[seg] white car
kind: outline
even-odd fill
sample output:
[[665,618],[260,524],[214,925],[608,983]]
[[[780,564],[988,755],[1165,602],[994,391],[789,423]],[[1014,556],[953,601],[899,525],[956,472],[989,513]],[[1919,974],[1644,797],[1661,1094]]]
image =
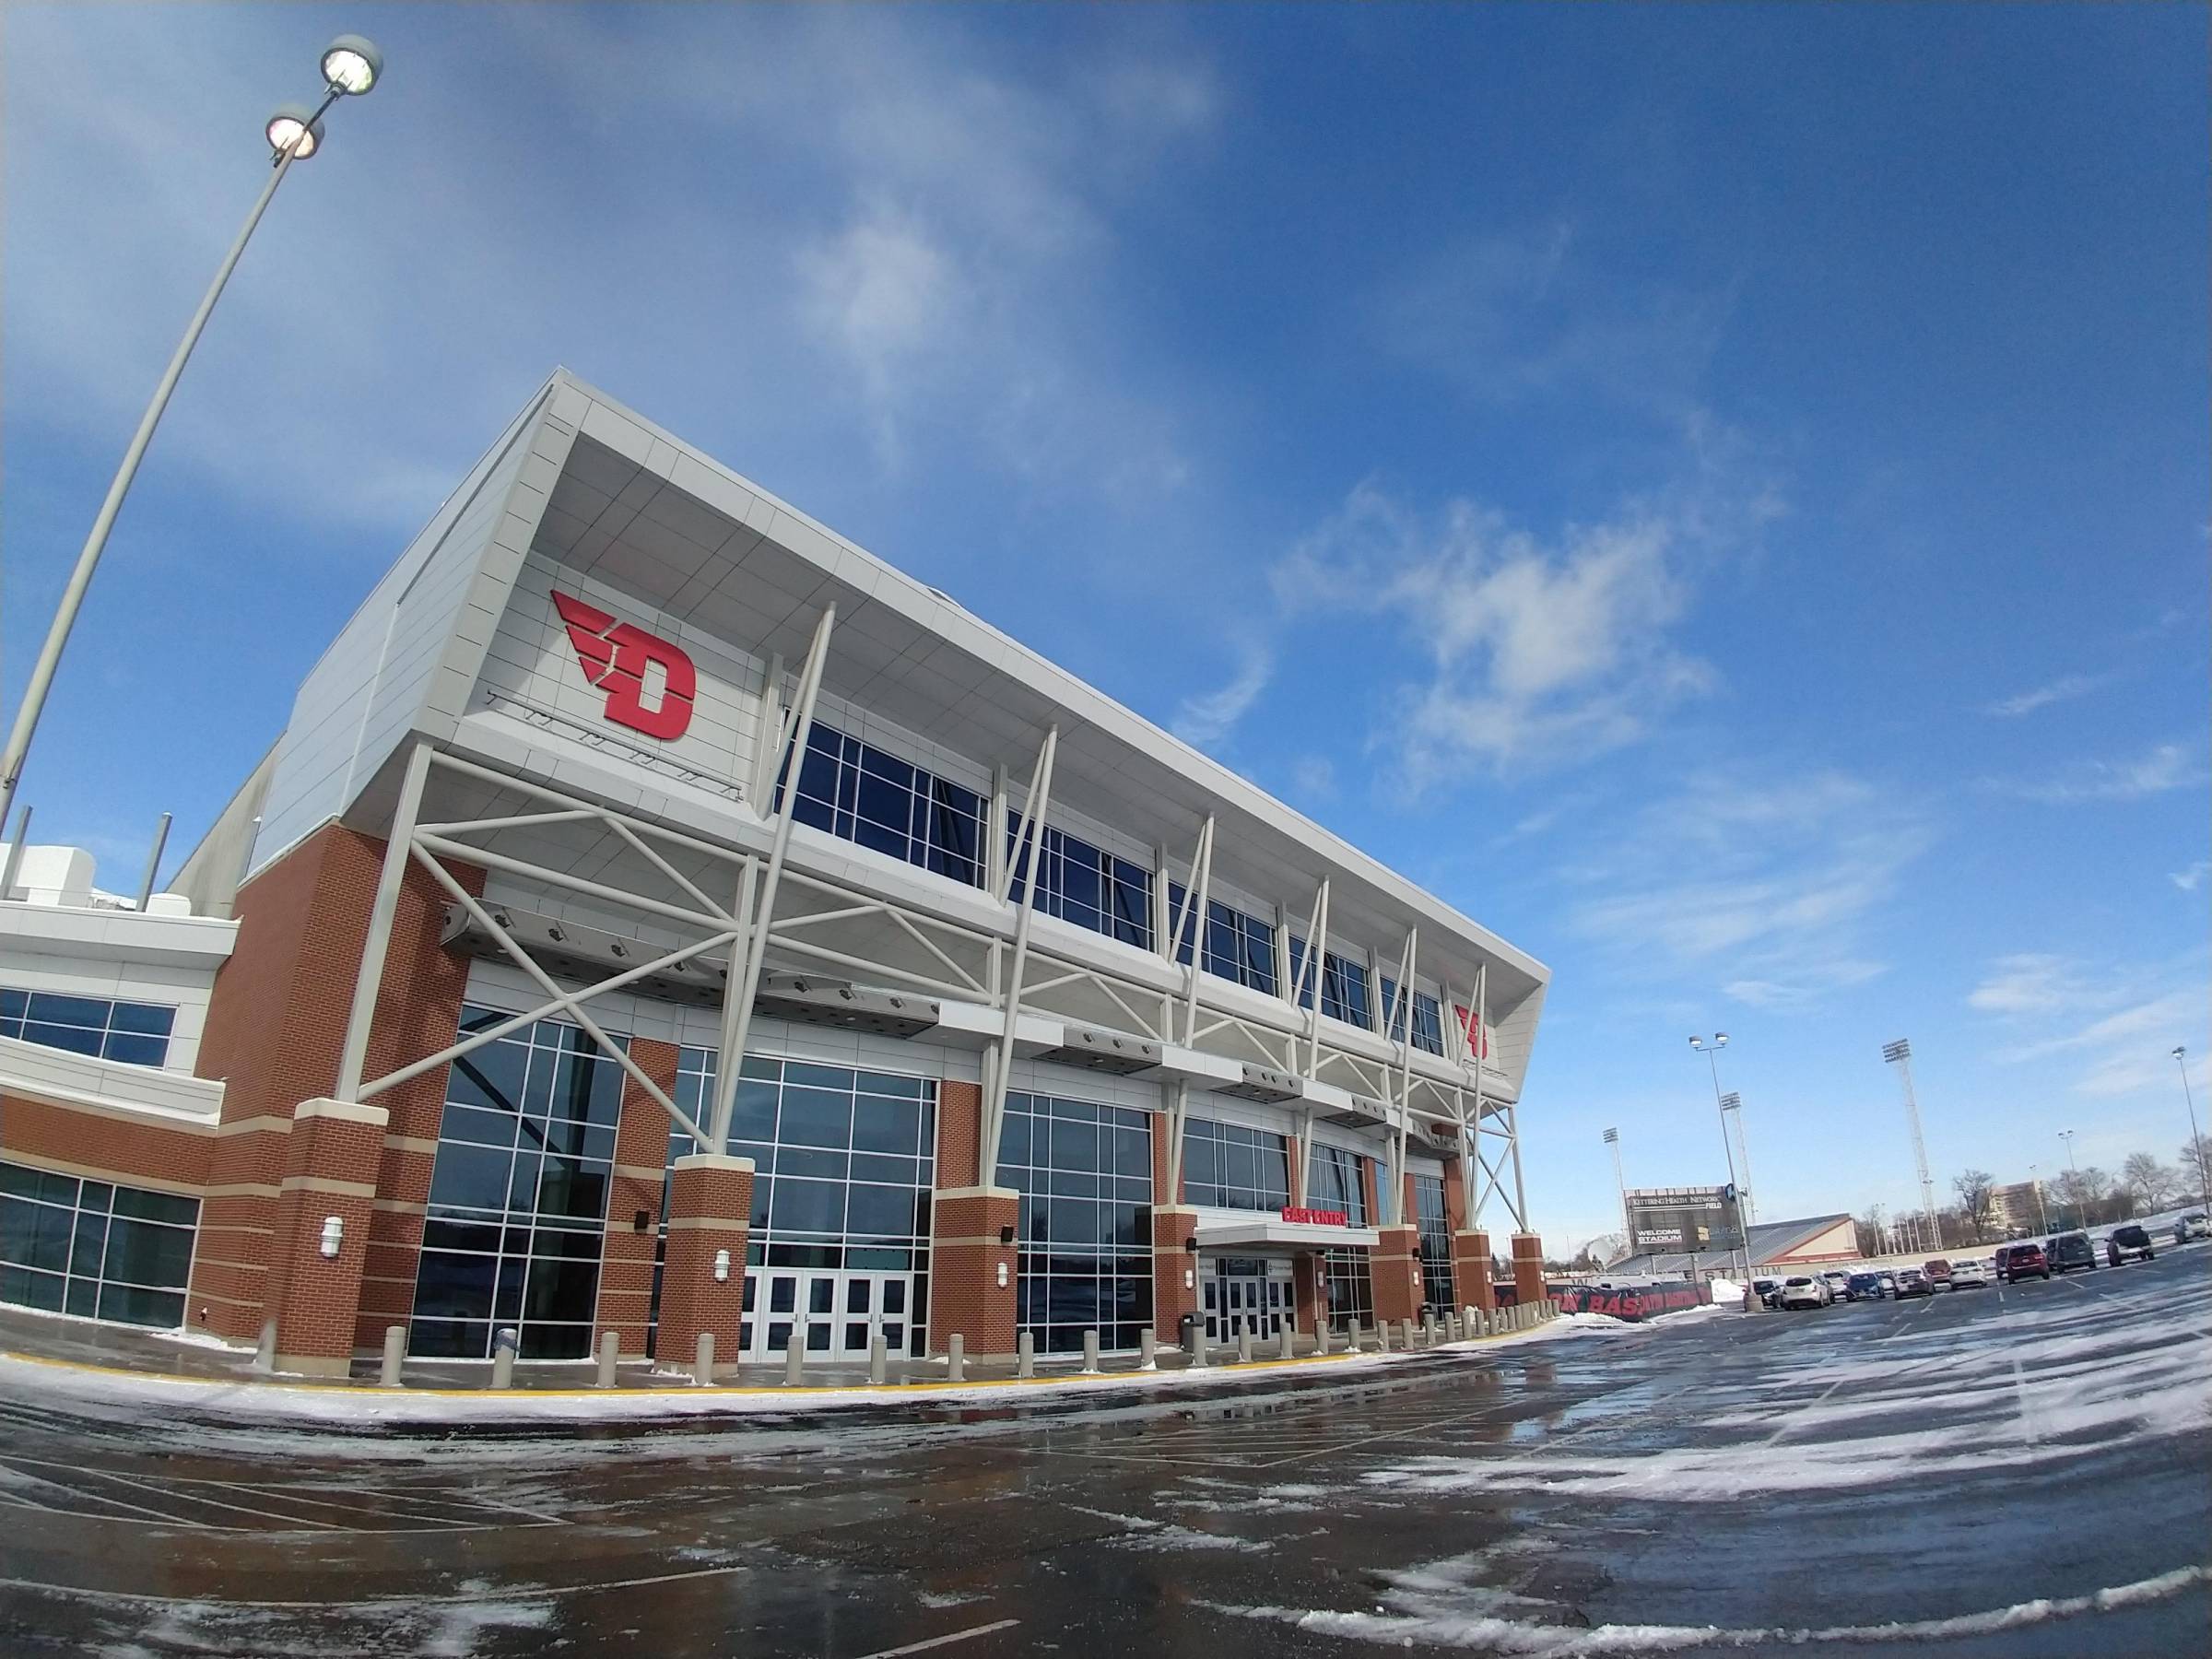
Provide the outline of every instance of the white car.
[[1828,1290],[1830,1303],[1850,1301],[1849,1284],[1849,1275],[1839,1271],[1824,1272],[1820,1277]]
[[1778,1296],[1783,1308],[1808,1307],[1817,1308],[1828,1305],[1830,1299],[1826,1287],[1815,1278],[1806,1276],[1796,1276],[1786,1278]]
[[2182,1216],[2174,1225],[2173,1235],[2176,1244],[2212,1237],[2212,1223],[2203,1212],[2194,1212]]
[[1954,1262],[1952,1271],[1952,1285],[1954,1288],[1987,1288],[1992,1282],[1988,1263],[1977,1260]]

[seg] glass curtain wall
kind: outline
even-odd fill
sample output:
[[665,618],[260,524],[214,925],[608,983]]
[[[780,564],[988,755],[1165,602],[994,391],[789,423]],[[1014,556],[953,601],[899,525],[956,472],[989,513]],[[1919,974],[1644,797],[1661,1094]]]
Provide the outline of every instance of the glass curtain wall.
[[794,809],[795,820],[971,886],[981,886],[985,805],[980,794],[837,731],[818,719],[812,725]]
[[[524,1359],[578,1359],[591,1350],[609,1181],[623,1074],[581,1028],[547,1018],[453,1061],[441,1124],[409,1338],[409,1352],[425,1357],[488,1358],[499,1327],[514,1327]],[[498,1010],[465,1007],[460,1029],[465,1034],[507,1018]]]
[[0,1035],[107,1060],[158,1067],[165,1064],[175,1012],[171,1006],[17,989],[0,989]]
[[1026,1093],[1008,1093],[1000,1154],[1000,1180],[1019,1193],[1018,1329],[1032,1332],[1039,1352],[1078,1351],[1086,1329],[1097,1329],[1104,1349],[1135,1348],[1152,1317],[1151,1114],[1140,1111]]
[[1280,1134],[1191,1117],[1184,1122],[1183,1202],[1197,1206],[1244,1210],[1277,1211],[1289,1204],[1288,1139]]
[[1310,1175],[1312,1189],[1306,1201],[1309,1207],[1344,1211],[1348,1226],[1364,1227],[1370,1225],[1362,1166],[1371,1160],[1347,1149],[1316,1142],[1312,1150]]
[[[1324,1016],[1363,1028],[1371,1027],[1369,975],[1365,964],[1324,951],[1320,974],[1320,1011]],[[1299,983],[1307,947],[1306,941],[1293,936],[1288,947],[1292,982]],[[1300,997],[1300,1006],[1310,1009],[1314,1006],[1312,986],[1307,986]]]
[[[1274,924],[1217,900],[1209,900],[1202,926],[1193,930],[1186,922],[1176,935],[1178,961],[1187,966],[1193,959],[1191,935],[1194,931],[1203,942],[1204,953],[1199,964],[1203,971],[1272,995],[1277,990]],[[1187,892],[1180,883],[1170,883],[1170,924],[1172,929],[1189,900]]]
[[194,1199],[0,1162],[0,1300],[53,1312],[155,1326],[174,1327],[183,1324],[184,1300],[199,1206]]
[[[1152,872],[1141,865],[1119,857],[1046,823],[1041,837],[1037,909],[1043,913],[1147,950],[1152,949]],[[1026,901],[1030,854],[1021,839],[1024,821],[1020,814],[1009,814],[1006,852],[1013,862],[1012,900],[1018,905]]]
[[1450,1310],[1453,1307],[1454,1292],[1452,1274],[1449,1225],[1446,1213],[1443,1178],[1415,1172],[1412,1177],[1414,1191],[1424,1300],[1438,1310]]

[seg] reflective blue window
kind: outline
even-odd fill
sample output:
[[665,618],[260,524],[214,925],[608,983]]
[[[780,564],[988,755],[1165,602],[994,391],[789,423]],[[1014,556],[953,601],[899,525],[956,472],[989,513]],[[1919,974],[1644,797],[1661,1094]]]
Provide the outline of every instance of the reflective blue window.
[[1185,1121],[1182,1172],[1185,1202],[1206,1206],[1264,1211],[1277,1211],[1289,1204],[1288,1141],[1279,1134],[1193,1117]]
[[[981,794],[835,730],[818,719],[811,727],[793,815],[796,820],[972,887],[982,885],[984,806]],[[784,786],[780,779],[776,795],[780,803]]]
[[[1048,824],[1043,828],[1037,908],[1044,913],[1146,949],[1152,948],[1152,873],[1140,865],[1105,852]],[[1021,841],[1022,818],[1010,814],[1006,853],[1015,863],[1011,895],[1017,905],[1026,900],[1029,853]]]
[[998,1177],[1019,1194],[1018,1327],[1031,1332],[1041,1352],[1079,1352],[1085,1330],[1096,1329],[1103,1349],[1135,1348],[1152,1317],[1151,1115],[1140,1111],[1036,1095],[1009,1093]]
[[[1364,964],[1330,952],[1324,952],[1320,975],[1320,1006],[1323,1015],[1359,1027],[1371,1027],[1368,971]],[[1300,983],[1307,944],[1293,935],[1289,949],[1292,982]],[[1302,988],[1299,1006],[1309,1008],[1314,1006],[1312,986]]]
[[[1441,1010],[1438,999],[1416,989],[1411,996],[1411,1039],[1414,1046],[1441,1057],[1443,1051]],[[1406,1009],[1399,1001],[1396,982],[1391,976],[1381,976],[1381,985],[1385,1033],[1395,1039],[1406,1035]]]
[[157,1067],[165,1065],[175,1011],[172,1006],[17,989],[0,989],[0,1035],[102,1059]]
[[1348,1226],[1369,1226],[1366,1190],[1361,1166],[1370,1160],[1347,1149],[1317,1143],[1312,1148],[1310,1169],[1311,1189],[1306,1201],[1309,1207],[1345,1211]]
[[[1204,947],[1202,971],[1272,995],[1277,992],[1274,924],[1209,898],[1203,924],[1196,929]],[[1170,883],[1170,924],[1177,940],[1176,960],[1188,965],[1193,958],[1190,924],[1177,925],[1190,897],[1181,883]]]
[[1415,1172],[1412,1177],[1425,1300],[1439,1310],[1452,1309],[1454,1300],[1451,1263],[1449,1227],[1442,1178]]
[[0,1301],[127,1323],[171,1327],[183,1324],[184,1300],[199,1206],[194,1199],[0,1163]]

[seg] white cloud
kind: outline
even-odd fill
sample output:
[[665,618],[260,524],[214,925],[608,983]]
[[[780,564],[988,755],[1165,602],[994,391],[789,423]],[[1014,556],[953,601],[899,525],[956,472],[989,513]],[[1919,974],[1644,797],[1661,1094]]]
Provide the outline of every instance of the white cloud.
[[1309,755],[1300,757],[1293,764],[1291,778],[1294,791],[1309,800],[1326,800],[1334,797],[1336,788],[1335,767],[1330,759],[1324,756]]
[[2212,874],[2212,860],[2199,860],[2182,871],[2170,873],[2169,879],[2178,888],[2186,893],[2195,891],[2208,874]]
[[2136,801],[2201,782],[2204,774],[2191,755],[2181,744],[2159,744],[2144,755],[2126,761],[2088,760],[2075,765],[2046,780],[2017,781],[1994,785],[2024,799],[2053,805],[2101,801]]
[[1170,724],[1176,736],[1198,748],[1210,748],[1223,741],[1260,696],[1271,677],[1273,664],[1271,654],[1256,645],[1246,647],[1238,672],[1229,683],[1211,692],[1182,700]]
[[1987,704],[1983,712],[1991,715],[2003,718],[2017,718],[2058,702],[2074,700],[2085,695],[2105,683],[2109,676],[2075,674],[2065,675],[2044,685]]
[[2001,1022],[1995,1029],[2012,1034],[1991,1056],[2002,1065],[2078,1065],[2068,1085],[2073,1093],[2095,1099],[2110,1099],[2171,1086],[2176,1066],[2170,1053],[2176,1041],[2201,1046],[2212,989],[2206,985],[2202,954],[2159,964],[2088,963],[2053,954],[2001,957],[1968,1000],[1971,1006]]
[[2062,958],[2049,955],[2025,954],[1999,958],[1990,975],[1967,996],[1969,1006],[1983,1012],[2003,1014],[2048,1013],[2065,1006],[2069,994],[2064,983],[2065,965]]
[[1595,883],[1599,889],[1569,912],[1570,927],[1604,948],[1616,964],[1642,977],[1724,970],[1723,994],[1748,1006],[1777,1013],[1804,1012],[1888,971],[1868,947],[1903,872],[1930,844],[1933,832],[1919,814],[1862,780],[1832,771],[1784,782],[1753,782],[1727,772],[1706,773],[1627,818]]

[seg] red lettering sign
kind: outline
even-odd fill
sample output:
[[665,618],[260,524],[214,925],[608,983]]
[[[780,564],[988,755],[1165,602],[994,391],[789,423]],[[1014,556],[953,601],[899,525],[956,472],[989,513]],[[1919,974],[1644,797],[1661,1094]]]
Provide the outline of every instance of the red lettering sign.
[[[691,720],[697,686],[696,665],[682,649],[571,595],[556,591],[551,594],[589,684],[606,689],[605,718],[665,742],[681,736]],[[647,669],[658,663],[665,676],[658,707],[647,707],[644,699]]]
[[1342,1227],[1347,1223],[1347,1213],[1342,1210],[1316,1208],[1299,1206],[1284,1206],[1280,1211],[1280,1218],[1287,1222],[1306,1225]]
[[1455,1012],[1465,1033],[1470,1053],[1479,1059],[1487,1059],[1488,1055],[1487,1034],[1481,1028],[1475,1010],[1465,1006],[1455,1005]]

